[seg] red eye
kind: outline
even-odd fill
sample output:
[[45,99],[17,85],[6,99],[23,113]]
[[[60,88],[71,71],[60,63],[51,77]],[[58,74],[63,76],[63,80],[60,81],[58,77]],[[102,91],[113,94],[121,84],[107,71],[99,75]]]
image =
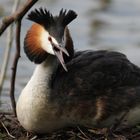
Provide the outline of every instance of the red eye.
[[52,41],[52,39],[49,35],[48,39],[51,43]]

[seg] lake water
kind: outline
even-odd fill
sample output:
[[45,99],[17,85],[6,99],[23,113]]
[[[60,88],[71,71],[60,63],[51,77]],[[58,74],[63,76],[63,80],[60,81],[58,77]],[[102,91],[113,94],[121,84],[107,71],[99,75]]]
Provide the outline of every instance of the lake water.
[[[92,49],[96,50],[103,49],[114,50],[122,52],[127,55],[130,60],[136,64],[140,66],[140,0],[74,0],[76,1],[70,0],[40,0],[32,9],[40,7],[45,7],[53,13],[57,14],[61,8],[68,9],[72,9],[76,11],[78,15],[77,19],[72,22],[69,27],[74,41],[75,49],[77,50]],[[27,82],[30,78],[33,71],[36,66],[28,60],[23,52],[23,40],[26,32],[32,23],[24,18],[22,23],[21,42],[21,57],[18,64],[18,69],[16,81],[16,90],[15,88],[16,99],[17,99],[21,91]],[[1,98],[0,110],[9,110],[11,107],[9,97],[9,92],[10,82],[9,80],[11,76],[11,68],[14,54],[15,50],[15,46],[13,42],[13,46],[10,60],[6,78]],[[13,0],[0,0],[0,9],[3,9],[5,15],[9,15],[12,8]],[[3,56],[6,44],[6,32],[0,37],[0,67],[3,61]]]

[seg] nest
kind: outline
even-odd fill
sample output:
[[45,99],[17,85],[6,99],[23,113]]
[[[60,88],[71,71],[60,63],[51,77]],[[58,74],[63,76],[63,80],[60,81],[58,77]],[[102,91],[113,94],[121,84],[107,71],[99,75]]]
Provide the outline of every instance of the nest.
[[84,127],[80,126],[74,127],[64,128],[55,132],[48,134],[42,135],[38,135],[31,133],[27,132],[20,124],[17,119],[13,114],[9,113],[0,113],[0,140],[42,140],[140,140],[140,127],[139,125],[134,127],[121,127],[115,124],[120,124],[118,123],[114,124],[112,127],[108,128],[104,128],[100,129]]

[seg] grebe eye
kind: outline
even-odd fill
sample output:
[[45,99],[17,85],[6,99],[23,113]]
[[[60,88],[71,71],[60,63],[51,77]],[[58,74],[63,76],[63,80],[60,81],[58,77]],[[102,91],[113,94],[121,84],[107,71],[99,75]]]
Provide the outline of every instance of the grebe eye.
[[52,41],[52,39],[49,35],[48,39],[51,43]]

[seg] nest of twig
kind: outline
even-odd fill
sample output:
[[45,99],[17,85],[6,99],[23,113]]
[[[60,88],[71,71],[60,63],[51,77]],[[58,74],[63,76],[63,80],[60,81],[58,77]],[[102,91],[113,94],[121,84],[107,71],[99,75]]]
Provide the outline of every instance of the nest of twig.
[[114,126],[116,127],[98,129],[85,127],[77,126],[78,127],[65,128],[58,131],[50,134],[40,135],[33,134],[26,131],[19,123],[16,117],[14,117],[14,115],[7,113],[1,113],[0,116],[0,140],[10,140],[14,139],[21,140],[140,140],[140,130],[139,126],[135,127],[126,127]]

